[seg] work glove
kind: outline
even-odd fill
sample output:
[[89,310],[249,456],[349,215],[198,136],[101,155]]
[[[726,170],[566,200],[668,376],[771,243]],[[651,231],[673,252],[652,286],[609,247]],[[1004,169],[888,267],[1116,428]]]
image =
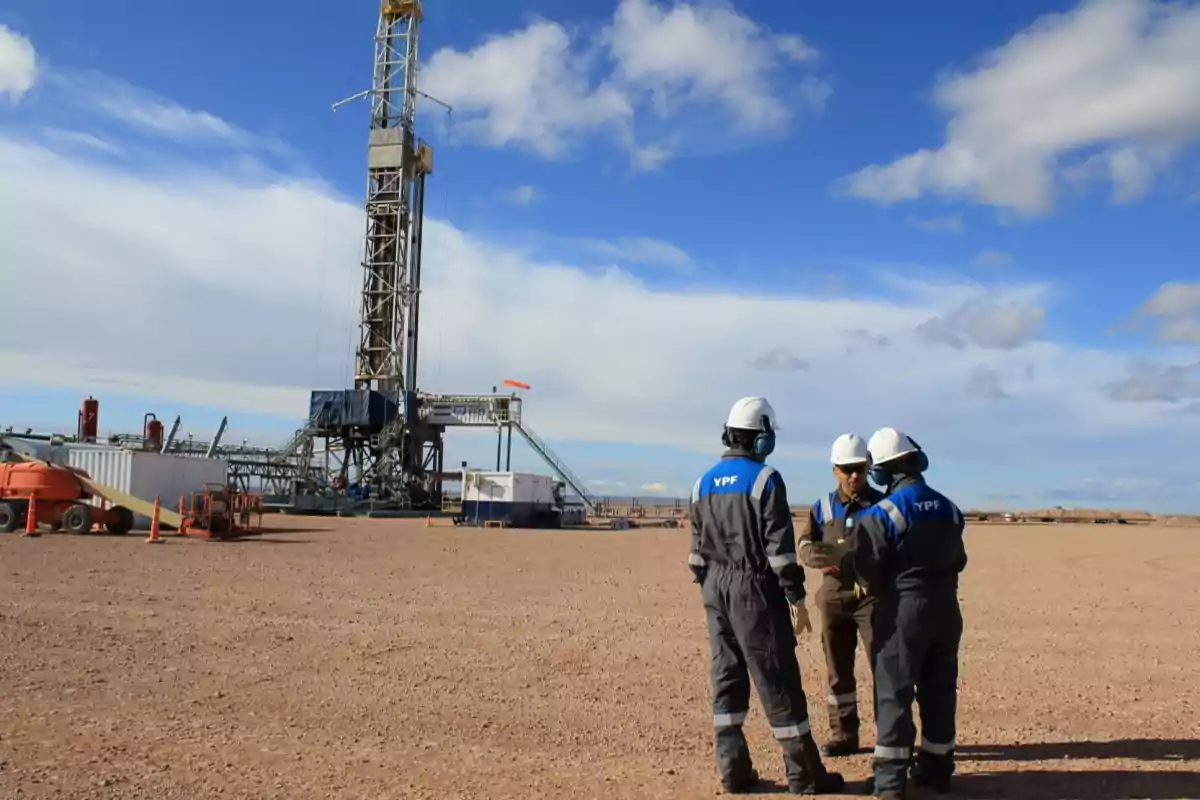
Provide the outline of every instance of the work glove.
[[867,588],[861,584],[855,581],[854,588],[854,595],[855,599],[861,599],[867,596]]
[[850,552],[850,546],[844,539],[840,539],[835,542],[813,542],[811,561],[812,565],[819,569],[823,569],[840,567],[843,560]]
[[790,604],[790,609],[791,621],[794,633],[798,635],[803,632],[811,632],[812,628],[808,612],[803,600],[799,602]]

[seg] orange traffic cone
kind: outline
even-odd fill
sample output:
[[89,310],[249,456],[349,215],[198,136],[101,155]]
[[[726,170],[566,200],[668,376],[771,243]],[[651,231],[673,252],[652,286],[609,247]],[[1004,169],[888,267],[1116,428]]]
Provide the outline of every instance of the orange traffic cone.
[[28,500],[26,529],[23,536],[28,537],[39,537],[41,534],[38,528],[36,504],[36,495],[31,494]]
[[160,536],[160,498],[156,495],[154,503],[149,536],[145,541],[147,543],[161,543],[164,541]]

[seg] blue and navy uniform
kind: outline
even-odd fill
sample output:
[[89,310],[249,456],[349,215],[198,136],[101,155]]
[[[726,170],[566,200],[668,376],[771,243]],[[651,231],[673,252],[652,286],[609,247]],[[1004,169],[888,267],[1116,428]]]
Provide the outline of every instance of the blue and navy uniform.
[[[860,726],[855,660],[859,637],[866,653],[870,653],[873,640],[871,622],[874,603],[873,598],[859,596],[855,591],[856,578],[851,559],[846,559],[837,572],[824,575],[821,586],[816,594],[816,605],[820,611],[822,644],[826,663],[827,687],[826,697],[831,736],[826,754],[857,752]],[[884,497],[883,493],[868,485],[855,497],[851,497],[839,488],[820,497],[811,508],[799,535],[799,556],[802,564],[816,570],[822,567],[813,557],[813,542],[847,540],[853,549],[855,532],[854,519]]]
[[897,476],[887,495],[858,518],[854,560],[856,571],[877,601],[873,616],[874,641],[872,651],[876,689],[877,735],[874,757],[876,794],[904,795],[908,771],[916,735],[911,706],[916,696],[920,697],[921,742],[913,778],[919,782],[948,783],[953,770],[956,729],[958,654],[963,625],[957,594],[959,575],[968,564],[963,538],[965,524],[961,511],[953,502],[927,485],[920,475]]
[[789,602],[803,602],[805,594],[803,566],[798,565],[794,529],[783,479],[777,471],[741,449],[731,449],[695,483],[689,508],[692,531],[689,566],[701,589],[706,612],[711,656],[711,685],[718,769],[727,787],[747,780],[753,769],[742,726],[749,709],[750,689],[752,679],[773,732],[783,750],[790,785],[810,785],[816,770],[823,770],[811,736],[806,700],[795,650],[797,644],[790,617]]

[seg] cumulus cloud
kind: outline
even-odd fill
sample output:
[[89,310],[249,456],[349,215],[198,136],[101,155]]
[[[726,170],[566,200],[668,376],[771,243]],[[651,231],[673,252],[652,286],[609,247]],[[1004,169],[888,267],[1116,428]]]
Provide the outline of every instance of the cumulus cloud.
[[1112,399],[1119,402],[1142,403],[1150,402],[1167,403],[1178,403],[1185,400],[1200,398],[1200,362],[1189,364],[1160,364],[1139,360],[1130,365],[1128,375],[1120,380],[1108,383],[1105,387]]
[[943,344],[959,349],[972,345],[983,348],[1006,350],[1013,350],[1035,339],[1039,334],[1045,318],[1045,308],[1016,302],[998,303],[984,297],[978,297],[964,302],[947,314],[933,317],[917,326],[917,335],[928,342]]
[[4,25],[0,25],[0,98],[6,98],[11,103],[15,104],[33,87],[37,74],[37,61],[35,48],[28,38]]
[[515,205],[526,206],[533,202],[538,195],[534,187],[527,185],[520,185],[504,193],[503,197],[506,201]]
[[991,400],[1007,399],[1009,394],[1005,391],[1002,379],[999,373],[994,369],[981,364],[973,371],[968,379],[966,386],[968,394],[981,398]]
[[1172,343],[1189,342],[1200,343],[1200,283],[1168,282],[1159,287],[1136,311],[1130,325],[1135,327],[1142,321],[1149,319],[1156,326],[1156,336],[1159,341]]
[[590,250],[626,263],[668,267],[680,270],[687,270],[694,266],[694,262],[690,254],[672,243],[650,237],[622,237],[612,240],[607,240],[584,237],[569,240]]
[[794,355],[788,348],[779,346],[772,348],[753,359],[752,366],[758,370],[768,372],[794,372],[808,368],[808,363]]
[[851,340],[847,347],[848,352],[855,352],[862,349],[875,349],[886,347],[890,341],[887,336],[873,333],[865,329],[860,328],[844,331],[845,335]]
[[575,36],[561,23],[540,19],[507,34],[494,35],[466,52],[444,47],[429,58],[422,71],[422,88],[455,108],[455,131],[466,139],[494,147],[517,146],[547,158],[562,158],[582,137],[605,132],[623,145],[636,169],[654,170],[685,147],[685,126],[656,127],[652,142],[638,131],[652,120],[677,122],[686,110],[719,108],[739,133],[777,132],[789,124],[799,106],[814,114],[823,109],[833,88],[824,80],[810,73],[790,83],[779,77],[816,59],[816,49],[796,34],[776,35],[723,2],[675,3],[666,9],[649,0],[620,0],[610,21],[594,34]]
[[[889,369],[900,362],[928,397],[960,387],[992,346],[991,367],[1041,365],[1031,398],[1044,390],[1078,427],[1093,414],[1108,419],[1094,387],[1105,375],[1116,380],[1123,365],[1103,355],[1064,350],[1048,343],[1020,346],[1025,328],[999,313],[976,320],[961,310],[973,287],[932,288],[898,278],[891,283],[909,294],[890,301],[836,299],[775,290],[767,296],[698,289],[653,290],[630,272],[541,262],[465,232],[447,221],[431,219],[426,226],[425,257],[440,267],[427,273],[422,306],[422,384],[432,391],[485,391],[502,376],[516,374],[538,387],[530,411],[554,438],[657,443],[710,448],[711,419],[721,419],[731,398],[768,383],[784,393],[777,405],[798,445],[811,433],[823,448],[828,428],[875,418],[879,402],[887,400],[898,418],[922,419],[926,403],[862,381],[853,392],[814,408],[812,385],[844,378],[845,318],[872,319],[873,336],[891,339],[889,348],[862,352],[856,370]],[[11,235],[0,241],[6,291],[30,298],[55,297],[53,308],[33,302],[12,306],[0,320],[0,348],[31,359],[5,372],[25,381],[80,384],[76,364],[92,376],[112,374],[129,386],[191,402],[302,418],[309,387],[349,385],[355,334],[361,218],[358,202],[297,181],[221,181],[218,176],[132,174],[29,144],[0,139],[0,160],[13,195]],[[929,318],[945,319],[972,346],[929,359],[911,332]],[[751,362],[765,352],[785,364],[809,363],[794,386],[787,370],[762,373]],[[761,329],[799,345],[776,354],[759,342]],[[217,308],[237,325],[217,325],[187,308]],[[122,324],[96,327],[93,314],[108,312]],[[927,424],[946,424],[950,412],[940,406]],[[50,235],[49,220],[74,232],[70,237]],[[64,308],[89,308],[88,315],[60,314]],[[81,363],[78,341],[93,343]],[[27,332],[34,327],[42,332],[31,345]],[[40,325],[49,313],[56,325]]]
[[848,179],[851,194],[885,203],[913,200],[931,194],[1011,209],[1027,215],[1052,211],[1060,176],[1077,182],[1102,175],[1113,184],[1113,201],[1129,202],[1145,194],[1156,176],[1182,146],[1200,136],[1200,5],[1150,0],[1083,0],[1072,12],[1044,16],[981,59],[977,69],[953,73],[940,80],[934,91],[937,106],[950,117],[942,147],[919,150],[887,164],[866,167]]

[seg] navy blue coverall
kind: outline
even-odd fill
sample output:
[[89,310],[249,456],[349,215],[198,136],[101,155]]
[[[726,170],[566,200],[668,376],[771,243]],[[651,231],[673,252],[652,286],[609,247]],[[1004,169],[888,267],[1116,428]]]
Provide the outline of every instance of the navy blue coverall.
[[874,637],[872,652],[876,690],[877,736],[873,762],[876,796],[904,797],[916,733],[912,713],[913,699],[919,703],[922,738],[913,773],[914,784],[947,787],[953,768],[956,728],[958,652],[964,626],[957,594],[959,575],[968,563],[963,538],[965,525],[961,512],[953,502],[927,485],[919,475],[896,475],[885,498],[860,515],[853,561],[858,575],[876,601],[872,622]]
[[833,786],[811,735],[806,699],[795,649],[797,644],[790,616],[789,602],[804,602],[804,569],[798,564],[794,530],[783,479],[775,469],[733,447],[695,483],[690,504],[691,546],[688,562],[696,582],[701,584],[710,644],[716,760],[725,787],[740,787],[755,776],[742,726],[748,711],[752,679],[773,733],[782,748],[789,786],[794,791]]

